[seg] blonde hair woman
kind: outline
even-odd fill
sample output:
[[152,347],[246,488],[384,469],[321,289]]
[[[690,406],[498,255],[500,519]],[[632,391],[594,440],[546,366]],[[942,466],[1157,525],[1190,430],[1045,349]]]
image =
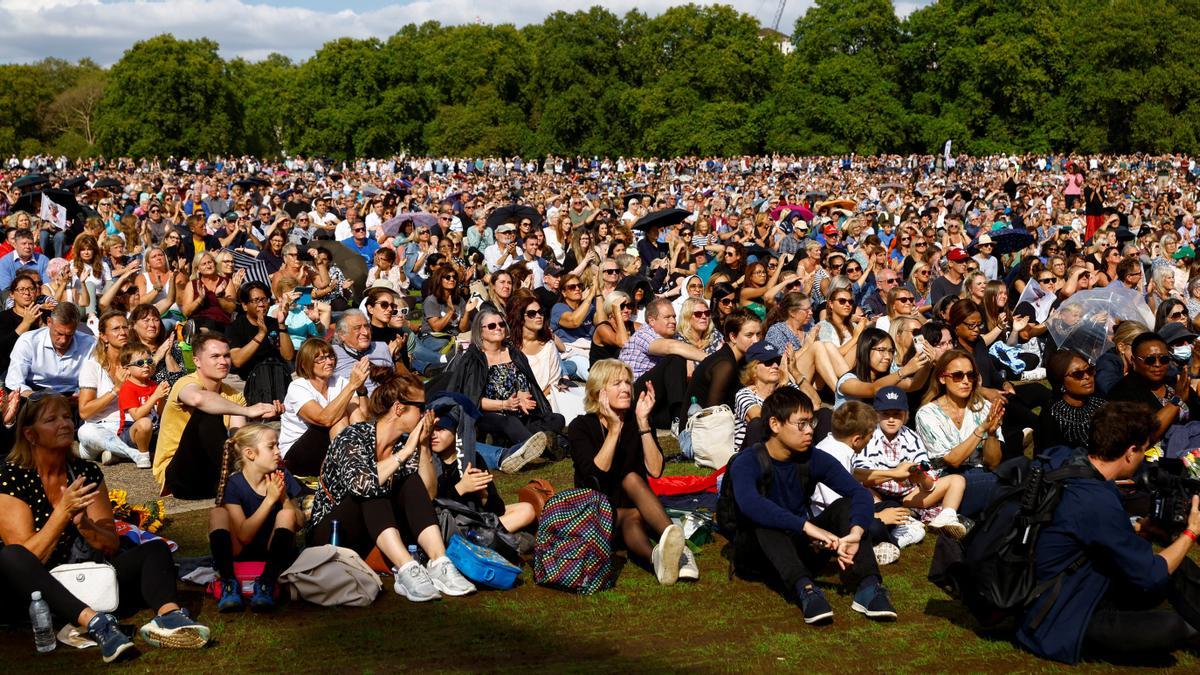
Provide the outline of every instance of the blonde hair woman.
[[[658,581],[665,585],[673,584],[680,578],[698,578],[699,574],[693,557],[684,544],[681,529],[672,523],[658,498],[648,486],[647,476],[662,476],[664,458],[648,418],[656,402],[652,385],[634,399],[632,371],[624,362],[614,359],[604,359],[592,365],[586,385],[584,407],[586,414],[576,417],[568,427],[567,434],[574,465],[576,487],[594,489],[605,495],[615,510],[615,525],[630,553],[652,564]],[[658,537],[659,543],[652,547],[648,532]]]
[[686,342],[708,354],[716,352],[724,343],[723,337],[719,330],[715,329],[712,319],[712,314],[707,302],[702,298],[688,297],[683,303],[678,313],[677,322],[679,334],[683,337]]

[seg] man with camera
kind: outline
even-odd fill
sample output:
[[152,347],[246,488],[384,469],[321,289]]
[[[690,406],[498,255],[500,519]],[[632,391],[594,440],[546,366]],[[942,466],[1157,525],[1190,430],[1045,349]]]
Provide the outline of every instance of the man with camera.
[[1147,404],[1134,402],[1109,402],[1094,415],[1087,452],[1061,446],[1048,451],[1053,467],[1075,463],[1092,469],[1090,477],[1064,479],[1062,496],[1051,522],[1042,529],[1035,548],[1037,581],[1047,587],[1028,608],[1016,636],[1023,647],[1042,657],[1074,664],[1084,656],[1119,657],[1162,655],[1196,636],[1200,618],[1200,568],[1186,557],[1200,532],[1200,498],[1192,497],[1186,528],[1169,546],[1156,553],[1151,544],[1140,536],[1125,510],[1115,481],[1133,478],[1141,465],[1155,429],[1152,409]]

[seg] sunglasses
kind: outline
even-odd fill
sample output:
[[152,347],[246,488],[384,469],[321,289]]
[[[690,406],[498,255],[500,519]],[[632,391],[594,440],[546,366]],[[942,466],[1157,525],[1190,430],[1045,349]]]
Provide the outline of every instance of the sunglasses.
[[1048,276],[1050,277],[1038,278],[1038,282],[1043,284],[1050,283],[1056,283],[1059,279],[1055,276]]
[[929,245],[925,242],[922,242],[915,244],[916,249],[917,248],[925,248]]
[[354,228],[353,227],[352,232],[364,232],[366,231],[365,228]]
[[965,378],[974,381],[976,377],[976,372],[972,370],[973,371],[954,371],[945,373],[941,376],[954,382],[962,382]]
[[1182,319],[1186,316],[1186,312],[1182,311],[1176,311],[1168,314],[1168,319],[1172,321]]
[[1091,378],[1095,376],[1096,372],[1095,366],[1087,366],[1087,367],[1071,371],[1065,374],[1067,377],[1075,380],[1082,380],[1086,378]]
[[149,367],[154,365],[154,360],[148,357],[129,362],[128,366],[133,367]]
[[905,296],[901,297],[897,297],[895,302],[902,303],[913,303],[915,300],[915,298],[911,296]]
[[417,408],[422,411],[426,408],[426,401],[415,401],[401,398],[397,398],[397,402],[409,406],[413,406]]
[[619,270],[614,268],[612,269],[604,269],[603,272],[606,275],[615,275],[617,274]]
[[711,312],[708,310],[696,310],[692,313],[693,318],[706,318],[710,316]]
[[1135,356],[1135,358],[1149,366],[1161,366],[1168,365],[1171,360],[1171,356],[1167,355],[1152,355],[1144,357],[1140,356]]
[[496,330],[498,329],[503,330],[507,328],[506,322],[502,320],[483,324],[482,327],[488,330]]
[[718,304],[722,306],[732,306],[734,302],[733,297],[726,297],[718,300]]
[[572,283],[564,285],[564,290],[578,290],[582,287],[581,284],[575,283]]
[[845,270],[848,273],[859,272],[863,271],[861,267],[853,266],[855,267],[846,267]]
[[543,315],[543,311],[539,308],[529,308],[525,310],[524,314],[526,318],[534,318],[538,316]]
[[781,357],[776,357],[770,359],[759,361],[762,365],[770,367],[778,367],[781,363]]
[[847,297],[840,297],[830,300],[832,302],[844,305],[852,305],[852,299]]
[[390,311],[397,306],[390,302],[386,301],[381,301],[374,304],[374,306],[379,307],[385,311]]
[[618,310],[622,310],[629,309],[630,307],[630,303],[628,302],[622,302],[617,306]]

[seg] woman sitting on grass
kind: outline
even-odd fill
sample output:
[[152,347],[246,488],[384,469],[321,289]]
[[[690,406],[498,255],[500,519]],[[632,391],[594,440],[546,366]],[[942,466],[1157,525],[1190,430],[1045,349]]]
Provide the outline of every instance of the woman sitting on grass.
[[221,579],[221,594],[217,610],[223,613],[244,609],[240,585],[234,574],[234,560],[266,561],[262,573],[254,582],[250,606],[256,612],[273,610],[277,577],[294,559],[295,534],[303,524],[303,515],[293,500],[301,494],[302,487],[282,465],[277,431],[269,425],[256,423],[243,426],[226,442],[215,507],[209,513],[209,541],[215,566]]
[[[119,586],[119,611],[123,616],[145,606],[156,610],[156,616],[138,631],[143,640],[156,647],[199,648],[208,642],[210,629],[195,622],[177,602],[175,565],[166,543],[159,538],[123,552],[114,527],[114,516],[103,474],[97,465],[72,455],[75,431],[70,402],[59,394],[33,395],[18,413],[15,443],[0,471],[0,541],[0,615],[21,614],[33,592],[40,592],[56,618],[85,627],[90,637],[98,643],[105,662],[113,662],[134,646],[111,614],[97,612],[78,599],[50,574],[50,569],[61,564],[83,562],[96,557],[110,562],[115,568]],[[90,556],[78,556],[80,549],[90,550]]]
[[[434,424],[432,412],[421,413],[426,401],[422,381],[406,371],[382,380],[370,396],[369,409],[373,420],[350,425],[333,440],[320,474],[320,485],[313,506],[308,541],[312,546],[332,543],[334,521],[339,521],[338,544],[353,549],[364,559],[375,546],[394,566],[395,592],[417,603],[441,598],[441,594],[459,596],[476,591],[445,554],[445,548],[430,495],[437,488],[430,443]],[[407,551],[406,541],[417,543],[432,562],[423,567]]]
[[[658,498],[651,490],[646,479],[648,475],[657,477],[662,475],[664,460],[649,418],[655,399],[652,385],[642,394],[634,406],[633,400],[632,370],[624,363],[615,359],[606,359],[593,364],[586,387],[584,408],[587,414],[574,418],[567,431],[574,466],[576,487],[594,489],[607,497],[615,513],[615,525],[630,553],[652,564],[657,580],[664,585],[674,584],[679,578],[698,579],[699,573],[694,557],[685,545],[680,528],[672,523]],[[652,547],[647,530],[659,536],[658,544]]]

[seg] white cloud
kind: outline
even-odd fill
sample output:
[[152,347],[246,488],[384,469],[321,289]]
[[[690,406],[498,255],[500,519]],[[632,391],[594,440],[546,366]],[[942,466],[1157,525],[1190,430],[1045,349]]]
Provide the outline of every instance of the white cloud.
[[[51,56],[74,60],[87,56],[106,66],[112,63],[133,43],[166,32],[182,39],[206,37],[219,42],[223,56],[260,59],[275,51],[301,61],[327,41],[340,37],[388,37],[406,24],[435,20],[447,25],[476,22],[525,24],[538,22],[553,12],[583,10],[598,3],[619,15],[635,8],[653,16],[686,0],[525,0],[518,2],[463,0],[419,0],[362,11],[325,11],[285,6],[288,0],[279,0],[277,5],[255,4],[235,0],[0,0],[0,24],[6,27],[0,46],[0,62],[28,62]],[[778,0],[726,0],[740,11],[754,14],[764,25],[773,19]],[[809,0],[789,0],[779,29],[789,34],[796,18],[813,3]],[[928,0],[898,0],[897,10],[905,15]]]

